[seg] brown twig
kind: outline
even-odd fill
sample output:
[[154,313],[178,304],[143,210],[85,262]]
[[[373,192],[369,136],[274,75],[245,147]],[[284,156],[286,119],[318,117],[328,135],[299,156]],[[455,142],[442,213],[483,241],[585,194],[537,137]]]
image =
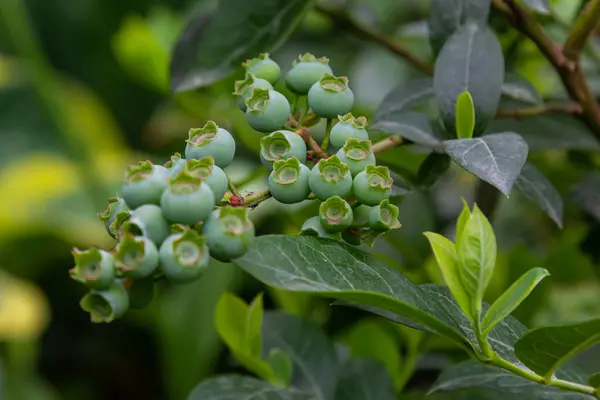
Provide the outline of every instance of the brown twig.
[[399,136],[395,135],[389,137],[374,144],[373,143],[372,149],[373,153],[380,153],[407,143]]
[[571,101],[566,103],[547,103],[537,106],[526,107],[510,109],[499,109],[496,113],[495,117],[498,118],[523,118],[521,117],[536,115],[554,112],[568,114],[578,115],[582,113],[582,108],[580,104]]
[[582,50],[587,39],[592,33],[600,18],[600,0],[591,0],[585,6],[579,15],[568,35],[563,50],[564,55],[569,59],[574,61],[578,61]]
[[300,135],[309,147],[314,153],[318,157],[322,159],[329,157],[329,154],[322,150],[318,143],[312,138],[308,129],[306,128],[301,128],[295,132]]

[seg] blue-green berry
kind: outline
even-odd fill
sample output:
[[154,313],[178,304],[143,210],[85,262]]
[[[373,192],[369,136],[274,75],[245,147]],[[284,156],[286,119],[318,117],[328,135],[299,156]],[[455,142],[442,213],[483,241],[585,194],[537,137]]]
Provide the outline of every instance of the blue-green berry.
[[154,242],[144,236],[136,236],[128,233],[123,236],[121,240],[117,245],[114,251],[114,256],[115,266],[121,275],[130,277],[134,279],[141,279],[149,276],[153,274],[159,265],[158,250]]
[[167,279],[175,283],[184,283],[191,282],[199,278],[209,265],[210,257],[209,250],[205,238],[201,236],[193,230],[189,230],[182,233],[174,234],[168,237],[163,243],[160,249],[159,253],[161,269]]
[[209,121],[201,128],[194,128],[190,129],[186,147],[185,154],[187,159],[200,159],[208,156],[212,156],[216,165],[222,168],[226,167],[230,164],[234,157],[236,149],[235,141],[232,135],[226,130],[217,126],[214,121]]
[[75,280],[84,284],[93,289],[108,289],[112,284],[115,278],[115,269],[113,256],[108,252],[100,249],[92,248],[84,251],[74,248],[72,253],[76,265],[69,272],[71,277]]
[[311,170],[309,176],[309,187],[316,197],[324,201],[333,196],[345,197],[352,192],[352,178],[348,166],[344,163],[335,155],[319,161]]
[[214,195],[210,187],[202,179],[191,174],[187,169],[183,169],[178,175],[169,180],[168,188],[164,192],[161,199],[161,206],[163,213],[167,219],[173,223],[188,225],[194,225],[199,222],[207,219],[215,205],[215,200]]
[[346,143],[348,139],[353,138],[361,141],[365,141],[369,139],[369,135],[366,129],[367,123],[366,118],[363,116],[356,118],[350,113],[345,114],[347,115],[338,116],[338,123],[333,126],[330,133],[330,142],[332,146],[338,149],[343,147]]
[[353,220],[353,210],[347,201],[338,196],[333,196],[322,202],[319,208],[319,216],[321,224],[327,231],[340,231],[344,230],[350,226]]
[[104,223],[106,230],[111,237],[116,238],[118,226],[115,225],[116,217],[120,212],[127,211],[129,210],[128,206],[122,198],[118,196],[114,197],[108,198],[108,204],[107,208],[103,211],[97,214],[99,219]]
[[318,115],[324,118],[335,118],[341,115],[345,115],[352,109],[354,102],[354,95],[352,91],[348,86],[348,79],[345,77],[336,77],[330,74],[325,74],[322,78],[311,87],[308,93],[308,102],[311,109]]
[[333,72],[329,65],[329,59],[325,57],[317,58],[311,54],[307,53],[298,57],[298,60],[294,61],[292,69],[289,72],[286,78],[286,86],[293,92],[297,94],[304,95],[308,93],[313,84],[319,80],[326,73],[332,74]]
[[365,170],[366,166],[372,164],[376,164],[376,158],[372,151],[370,140],[361,140],[349,138],[344,145],[336,154],[343,163],[347,164],[353,177]]
[[246,100],[252,96],[254,89],[258,88],[266,90],[273,90],[273,86],[267,80],[258,78],[253,73],[247,73],[245,79],[241,80],[235,82],[235,90],[233,94],[236,98],[236,102],[241,111],[246,111],[247,109]]
[[384,199],[379,205],[372,207],[369,217],[369,224],[372,229],[376,231],[386,231],[392,229],[396,229],[402,227],[398,219],[399,211],[398,207],[390,203],[388,199]]
[[286,97],[282,94],[274,90],[265,90],[258,88],[254,89],[251,97],[246,100],[247,109],[246,114],[247,121],[252,128],[260,132],[271,132],[282,128],[289,118],[291,107]]
[[356,228],[361,228],[368,227],[371,215],[372,207],[362,204],[357,207],[353,209],[353,219],[351,227]]
[[373,206],[379,205],[381,201],[390,197],[391,189],[393,182],[387,167],[383,166],[368,165],[365,169],[354,177],[352,190],[357,200],[363,204]]
[[228,190],[229,186],[229,180],[225,172],[215,164],[213,158],[209,156],[210,157],[205,157],[198,160],[188,160],[185,167],[190,174],[203,180],[210,188],[213,193],[215,201],[216,202],[220,201]]
[[228,206],[215,209],[204,225],[203,232],[212,257],[220,261],[226,262],[239,257],[246,253],[251,243],[255,236],[255,229],[253,224],[248,217],[248,208],[242,207],[231,207]]
[[187,160],[182,157],[180,153],[176,152],[171,156],[170,160],[165,163],[163,166],[169,170],[169,178],[171,178],[179,173],[185,166]]
[[128,294],[122,282],[114,282],[107,290],[92,290],[83,297],[80,303],[82,309],[90,313],[91,321],[95,323],[108,323],[119,317],[123,316],[129,307],[129,299]]
[[332,239],[339,240],[341,239],[341,232],[329,232],[322,226],[320,217],[316,216],[310,218],[305,221],[300,230],[300,234],[306,236],[315,236]]
[[146,236],[158,246],[162,243],[165,238],[170,234],[170,227],[160,207],[153,204],[149,204],[138,207],[134,210],[119,213],[114,224],[118,238],[127,233]]
[[270,58],[268,53],[261,53],[258,57],[248,60],[242,64],[248,74],[252,74],[257,77],[265,80],[272,84],[275,84],[279,80],[281,75],[281,71],[279,65],[274,61]]
[[260,142],[260,159],[264,166],[270,171],[273,169],[273,164],[275,161],[288,159],[294,157],[302,163],[306,163],[306,154],[307,150],[306,145],[301,136],[293,132],[285,130],[278,130],[262,138]]
[[159,204],[162,193],[167,186],[167,181],[169,172],[164,166],[154,165],[149,161],[140,161],[137,165],[129,167],[122,188],[121,194],[126,204],[131,208],[136,208],[144,204]]
[[268,185],[272,196],[281,203],[288,204],[292,204],[300,202],[306,199],[310,193],[309,182],[310,169],[305,165],[299,162],[295,156],[286,160],[282,160],[274,162],[274,168],[269,176]]

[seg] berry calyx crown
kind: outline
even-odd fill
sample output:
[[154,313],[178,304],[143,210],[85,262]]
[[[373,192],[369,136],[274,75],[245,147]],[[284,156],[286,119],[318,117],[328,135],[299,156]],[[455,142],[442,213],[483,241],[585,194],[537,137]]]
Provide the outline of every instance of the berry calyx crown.
[[140,263],[144,260],[145,254],[145,242],[143,237],[137,237],[130,233],[125,233],[122,237],[116,248],[114,253],[115,265],[116,268],[122,271],[127,271],[134,270],[137,266]]
[[269,90],[259,88],[255,88],[252,93],[250,97],[245,100],[245,104],[250,112],[258,112],[263,110],[266,105],[270,102],[270,97]]
[[361,140],[354,138],[348,138],[342,148],[344,155],[352,160],[357,161],[364,160],[371,154],[372,150],[372,145],[370,140]]
[[328,223],[332,225],[336,225],[341,223],[348,218],[351,211],[349,204],[345,200],[338,196],[334,196],[329,198],[320,205],[319,210],[319,214],[321,218],[325,219]]
[[189,229],[182,233],[180,237],[173,241],[172,245],[172,249],[175,255],[175,257],[178,263],[184,266],[194,266],[203,259],[207,251],[206,241],[205,237],[200,235],[193,230]]
[[218,219],[220,224],[226,233],[235,236],[240,235],[247,231],[252,229],[253,225],[248,216],[248,208],[244,207],[237,207],[223,206],[218,211]]
[[187,160],[185,164],[185,169],[192,175],[203,180],[208,178],[212,173],[215,166],[214,158],[212,156],[208,156],[198,159],[199,160],[191,159]]
[[204,179],[194,174],[190,171],[184,167],[178,174],[168,180],[168,187],[171,192],[177,194],[187,194],[195,191],[199,189]]
[[239,97],[243,95],[247,90],[253,86],[256,80],[256,79],[255,75],[249,72],[248,72],[243,80],[239,80],[234,83],[234,91],[232,94]]
[[207,121],[205,125],[201,128],[191,128],[188,133],[189,137],[186,141],[188,143],[197,146],[202,146],[207,144],[211,142],[217,136],[219,127],[214,121]]
[[389,199],[385,199],[380,202],[379,208],[379,221],[385,228],[390,229],[397,229],[401,227],[401,224],[398,219],[399,213],[398,207],[390,203]]
[[306,53],[298,56],[298,59],[293,61],[293,66],[296,66],[298,63],[303,62],[315,62],[320,63],[325,65],[329,65],[329,58],[325,57],[321,57],[317,58],[313,54],[309,53]]
[[332,92],[340,92],[348,88],[348,82],[349,82],[348,78],[343,76],[341,77],[337,77],[329,73],[325,73],[319,80],[319,84],[324,90]]
[[150,161],[146,160],[147,161],[141,161],[137,164],[128,166],[125,176],[125,180],[129,183],[140,181],[148,178],[148,177],[153,171],[154,164]]
[[268,161],[275,161],[279,160],[289,152],[291,148],[291,144],[284,133],[280,131],[276,131],[271,134],[263,137],[262,137],[260,141],[260,147],[262,156]]
[[337,155],[334,155],[328,158],[320,160],[317,165],[318,170],[322,177],[328,182],[332,183],[336,183],[343,179],[346,174],[349,173],[349,168],[346,164],[341,161]]
[[378,166],[371,164],[366,166],[365,170],[367,177],[368,185],[372,188],[384,190],[390,189],[393,183],[388,167],[384,166]]
[[354,117],[351,112],[350,112],[345,115],[341,116],[342,115],[338,116],[338,119],[340,123],[350,125],[354,128],[359,129],[365,129],[367,126],[367,121],[366,117],[362,116],[358,117]]
[[179,152],[175,152],[170,158],[170,160],[165,163],[164,166],[164,167],[169,169],[173,167],[176,163],[182,160],[183,160],[183,158]]
[[125,207],[126,207],[125,203],[122,198],[116,197],[110,197],[106,200],[108,201],[108,205],[106,209],[102,211],[97,213],[97,215],[100,221],[105,222],[109,220],[111,218],[114,211],[114,206],[121,205]]
[[295,183],[298,179],[301,167],[301,163],[299,161],[295,156],[285,160],[280,160],[276,161],[273,165],[273,178],[278,184],[287,185]]
[[[99,278],[101,270],[100,264],[103,258],[100,250],[96,248],[91,248],[83,251],[77,248],[73,248],[72,253],[75,262],[75,266],[69,270],[70,277],[81,282],[95,280]],[[95,266],[95,268],[90,269],[91,266]]]
[[270,60],[269,53],[264,52],[266,53],[261,53],[256,57],[252,59],[248,59],[244,62],[242,63],[242,67],[244,68],[248,68],[263,61]]

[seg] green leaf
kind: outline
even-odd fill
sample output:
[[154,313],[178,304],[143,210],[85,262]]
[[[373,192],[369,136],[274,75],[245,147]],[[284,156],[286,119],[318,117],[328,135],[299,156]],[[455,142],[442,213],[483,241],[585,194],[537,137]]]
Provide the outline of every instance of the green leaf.
[[435,54],[439,53],[446,40],[458,29],[463,25],[470,21],[474,21],[484,24],[487,22],[490,10],[491,0],[431,0],[430,5],[429,18],[428,22],[430,39],[431,46]]
[[374,119],[374,123],[387,120],[390,115],[398,115],[410,110],[416,105],[426,102],[434,97],[433,80],[428,77],[414,79],[403,83],[393,88],[390,92],[388,92],[378,107]]
[[473,99],[467,90],[459,95],[456,101],[456,123],[457,137],[465,139],[472,137],[475,123],[475,115]]
[[439,234],[431,232],[425,232],[424,234],[427,238],[431,246],[438,265],[442,273],[445,282],[459,306],[462,310],[469,318],[473,318],[471,302],[466,290],[462,282],[459,269],[460,267],[458,257],[455,246],[450,240]]
[[538,105],[543,104],[543,98],[535,86],[525,78],[515,73],[507,72],[505,76],[505,80],[502,86],[502,94],[512,99],[531,104]]
[[563,202],[559,193],[549,180],[531,163],[525,163],[518,178],[515,182],[515,188],[522,193],[528,198],[539,205],[541,209],[545,211],[552,220],[562,229],[563,225]]
[[600,319],[594,319],[584,322],[570,325],[541,327],[528,332],[515,344],[515,352],[520,361],[532,370],[540,375],[550,378],[557,368],[569,359],[600,341]]
[[224,375],[211,378],[199,383],[188,396],[187,400],[221,400],[230,399],[259,400],[309,400],[314,398],[310,395],[302,392],[295,389],[291,389],[273,386],[266,382],[251,377],[236,375]]
[[517,134],[509,132],[486,135],[478,138],[448,140],[443,143],[447,154],[458,164],[469,172],[499,189],[502,193],[508,197],[514,183],[520,173],[528,155],[528,147],[524,140]]
[[456,227],[455,239],[455,243],[459,243],[462,233],[467,222],[470,218],[471,214],[470,208],[464,198],[462,198],[463,208],[457,220]]
[[584,210],[593,216],[600,222],[600,173],[589,173],[578,183],[571,189],[571,194],[575,202]]
[[445,174],[451,165],[449,155],[437,153],[431,153],[420,165],[417,175],[417,181],[420,186],[427,188],[432,186]]
[[494,302],[485,315],[482,322],[482,330],[485,335],[499,322],[513,312],[527,297],[539,282],[549,274],[548,270],[541,268],[533,268],[523,275],[516,281]]
[[245,345],[248,350],[250,355],[260,357],[262,350],[262,341],[261,332],[263,316],[263,294],[259,293],[250,305],[248,309],[245,331],[245,337],[246,341]]
[[549,0],[521,0],[525,6],[531,10],[541,14],[550,14],[550,4]]
[[435,63],[434,84],[435,94],[441,117],[448,132],[456,136],[456,102],[459,95],[465,91],[470,93],[475,110],[475,116],[474,135],[476,136],[484,132],[490,120],[494,117],[499,103],[504,76],[504,60],[501,47],[494,33],[487,27],[473,23],[469,23],[456,31],[446,42]]
[[271,366],[275,374],[275,378],[280,386],[288,387],[290,383],[292,378],[293,370],[293,366],[290,358],[287,353],[282,350],[278,348],[272,348],[269,352],[266,360]]
[[384,133],[398,135],[415,143],[431,148],[435,151],[439,152],[443,152],[441,140],[435,133],[426,114],[413,111],[408,111],[404,112],[393,112],[376,121],[370,126],[370,130],[384,132]]
[[471,298],[472,314],[473,318],[478,318],[484,292],[492,276],[495,264],[497,251],[495,235],[492,227],[488,220],[478,207],[475,205],[461,235],[460,240],[457,244],[457,251],[460,264],[458,271],[465,290],[467,294]]
[[598,372],[591,375],[588,380],[589,385],[595,388],[600,388],[600,372]]
[[312,5],[314,1],[300,0],[221,0],[215,13],[209,18],[203,15],[192,21],[180,37],[171,62],[171,89],[176,92],[190,90],[209,85],[241,68],[241,63],[247,59],[255,57],[260,53],[273,51],[285,42],[305,13]]
[[392,382],[388,372],[383,365],[374,360],[368,359],[350,359],[342,366],[341,375],[336,389],[335,400],[365,400],[369,399],[378,400],[395,400],[396,396]]

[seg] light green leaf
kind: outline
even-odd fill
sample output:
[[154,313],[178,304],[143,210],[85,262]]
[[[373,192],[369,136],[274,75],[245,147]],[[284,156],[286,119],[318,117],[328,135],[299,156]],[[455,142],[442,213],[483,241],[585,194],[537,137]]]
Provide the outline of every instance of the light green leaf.
[[523,167],[519,176],[515,182],[514,187],[522,193],[528,198],[539,205],[558,226],[561,229],[563,225],[563,202],[561,196],[552,184],[533,164],[526,162]]
[[431,232],[425,232],[424,234],[428,239],[439,267],[442,273],[445,282],[459,306],[462,310],[469,318],[473,318],[471,302],[466,290],[462,282],[459,269],[459,261],[455,246],[450,240],[439,234]]
[[272,348],[269,352],[266,360],[272,367],[279,386],[287,387],[290,383],[292,378],[293,370],[293,366],[290,358],[287,353],[282,350],[278,348]]
[[463,208],[457,220],[455,234],[455,243],[459,243],[462,233],[467,222],[470,219],[471,213],[470,209],[465,199],[462,197]]
[[369,399],[376,400],[395,400],[396,397],[390,376],[384,366],[375,360],[369,359],[349,359],[342,367],[341,375],[336,389],[335,400],[365,400]]
[[273,386],[266,382],[251,377],[236,375],[224,375],[208,379],[199,383],[188,396],[187,400],[223,400],[227,399],[262,400],[310,400],[314,398],[311,395],[294,389]]
[[467,90],[459,95],[456,101],[456,129],[458,138],[467,139],[472,137],[475,123],[475,115],[473,99]]
[[533,371],[548,378],[563,364],[569,359],[600,341],[600,318],[570,325],[541,327],[528,332],[515,344],[515,352],[520,361]]
[[260,292],[249,306],[246,319],[245,336],[246,341],[245,345],[248,350],[250,355],[260,357],[262,350],[262,341],[261,332],[263,316],[263,294]]
[[588,380],[589,385],[595,388],[600,388],[600,372],[597,372],[590,376]]
[[505,76],[505,80],[502,86],[502,94],[515,100],[538,105],[543,103],[543,98],[535,86],[522,76],[508,72]]
[[523,302],[539,282],[549,274],[548,270],[541,268],[533,268],[524,274],[507,289],[492,305],[485,315],[482,322],[482,330],[485,335],[499,322],[511,313]]

